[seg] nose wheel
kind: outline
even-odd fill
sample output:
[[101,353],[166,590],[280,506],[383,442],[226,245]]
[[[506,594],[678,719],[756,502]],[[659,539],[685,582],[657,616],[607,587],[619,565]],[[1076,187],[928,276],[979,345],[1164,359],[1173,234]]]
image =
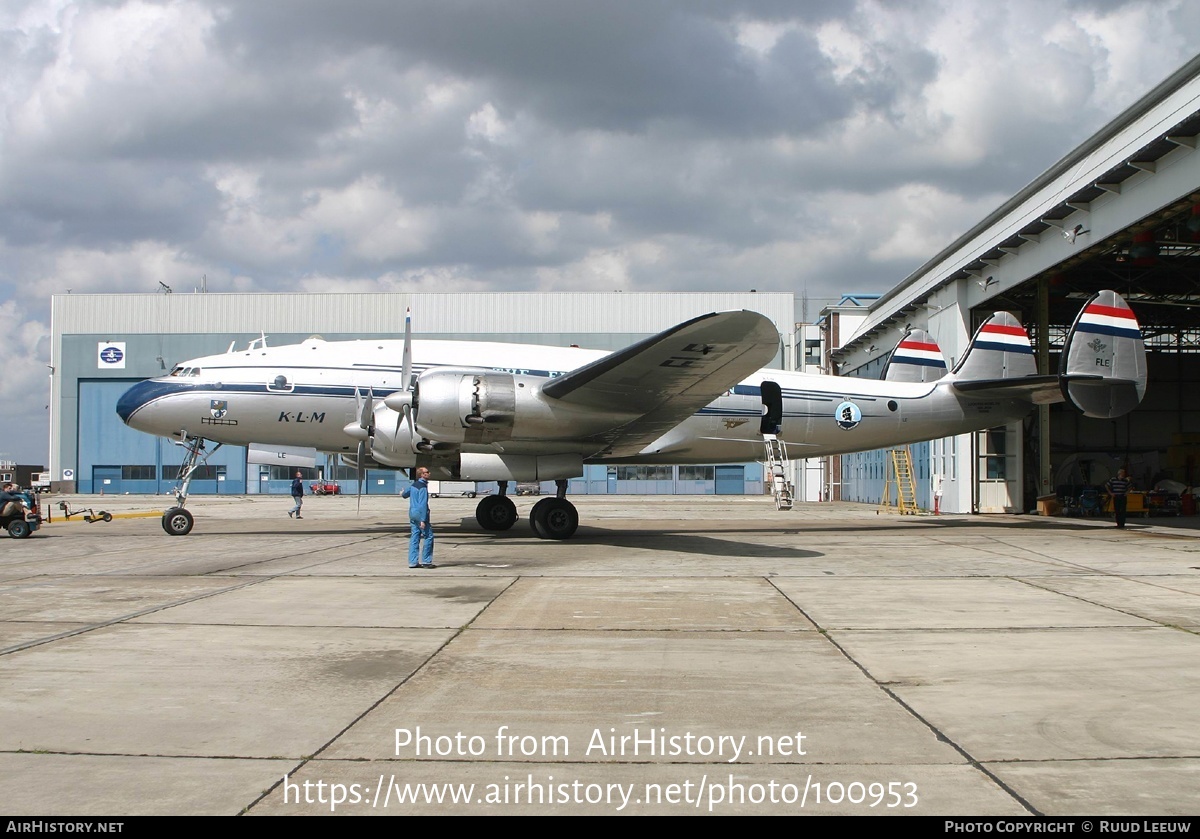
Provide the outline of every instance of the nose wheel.
[[195,521],[189,511],[181,507],[169,509],[162,517],[162,527],[167,534],[175,536],[183,536],[191,532]]

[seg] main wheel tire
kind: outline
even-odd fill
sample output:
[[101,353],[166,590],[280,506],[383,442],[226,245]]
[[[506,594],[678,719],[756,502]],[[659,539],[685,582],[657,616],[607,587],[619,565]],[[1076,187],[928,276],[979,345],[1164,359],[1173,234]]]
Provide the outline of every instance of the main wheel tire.
[[25,538],[29,536],[31,532],[31,528],[27,522],[21,519],[15,519],[9,523],[7,530],[11,538]]
[[174,536],[183,536],[190,533],[195,522],[191,514],[184,508],[178,507],[169,510],[162,516],[162,527],[167,534]]
[[486,530],[501,531],[510,529],[517,520],[518,516],[515,504],[505,496],[487,496],[481,500],[477,506],[476,513],[477,522]]
[[104,512],[100,515],[105,523],[111,522],[113,517],[111,513],[108,512]]
[[544,498],[535,503],[531,510],[529,516],[530,527],[535,536],[539,538],[548,538],[542,531],[540,521],[544,513],[544,508],[548,501],[556,500],[552,498]]
[[538,515],[536,531],[541,538],[560,540],[568,539],[576,532],[578,525],[578,512],[572,503],[566,500],[555,497],[545,499],[537,504],[534,508]]

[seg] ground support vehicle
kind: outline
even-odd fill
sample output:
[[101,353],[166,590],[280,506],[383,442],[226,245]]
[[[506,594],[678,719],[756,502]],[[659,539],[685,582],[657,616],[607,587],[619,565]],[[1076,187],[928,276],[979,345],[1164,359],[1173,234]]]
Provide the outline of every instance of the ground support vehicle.
[[0,515],[0,527],[7,531],[11,538],[25,538],[40,528],[43,519],[41,514],[40,499],[36,492],[29,490],[20,492],[25,501],[25,508],[12,512],[8,515]]

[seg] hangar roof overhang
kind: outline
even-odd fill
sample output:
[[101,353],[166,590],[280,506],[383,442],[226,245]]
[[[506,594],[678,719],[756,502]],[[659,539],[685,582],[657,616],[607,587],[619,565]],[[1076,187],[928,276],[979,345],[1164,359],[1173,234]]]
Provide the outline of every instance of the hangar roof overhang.
[[1046,279],[1050,289],[1050,324],[1071,324],[1081,299],[1102,288],[1115,288],[1129,297],[1149,337],[1200,330],[1200,154],[1200,59],[1198,55],[874,303],[858,334],[836,354],[853,355],[856,343],[868,343],[871,336],[909,319],[939,291],[958,282],[966,289],[959,302],[971,308],[1033,311],[1039,279]]

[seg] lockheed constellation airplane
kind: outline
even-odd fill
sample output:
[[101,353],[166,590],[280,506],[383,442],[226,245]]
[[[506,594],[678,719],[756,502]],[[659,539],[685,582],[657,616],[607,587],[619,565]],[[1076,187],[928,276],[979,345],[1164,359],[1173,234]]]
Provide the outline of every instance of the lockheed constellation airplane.
[[1089,416],[1111,419],[1138,406],[1146,387],[1145,350],[1136,317],[1118,293],[1103,290],[1085,304],[1066,338],[1058,374],[1039,375],[1026,331],[1012,314],[997,311],[979,327],[953,371],[927,333],[910,331],[896,346],[880,380],[759,369],[778,352],[778,331],[766,317],[746,310],[700,316],[614,353],[571,348],[459,341],[413,340],[407,318],[404,340],[308,341],[270,348],[262,338],[244,349],[182,362],[167,375],[135,384],[118,400],[117,414],[134,429],[174,439],[187,447],[174,507],[163,515],[163,528],[172,536],[190,533],[194,520],[185,506],[191,474],[212,452],[205,443],[245,445],[273,450],[337,453],[362,474],[367,465],[408,470],[427,465],[435,478],[499,482],[500,492],[480,500],[475,518],[487,530],[507,530],[518,520],[516,506],[506,493],[508,482],[555,480],[558,493],[538,501],[529,514],[532,530],[541,538],[568,539],[578,527],[578,512],[566,498],[567,480],[583,475],[584,464],[704,464],[768,460],[777,495],[791,502],[783,471],[787,445],[804,457],[878,449],[990,428],[1023,417],[1034,405],[1066,400]]

